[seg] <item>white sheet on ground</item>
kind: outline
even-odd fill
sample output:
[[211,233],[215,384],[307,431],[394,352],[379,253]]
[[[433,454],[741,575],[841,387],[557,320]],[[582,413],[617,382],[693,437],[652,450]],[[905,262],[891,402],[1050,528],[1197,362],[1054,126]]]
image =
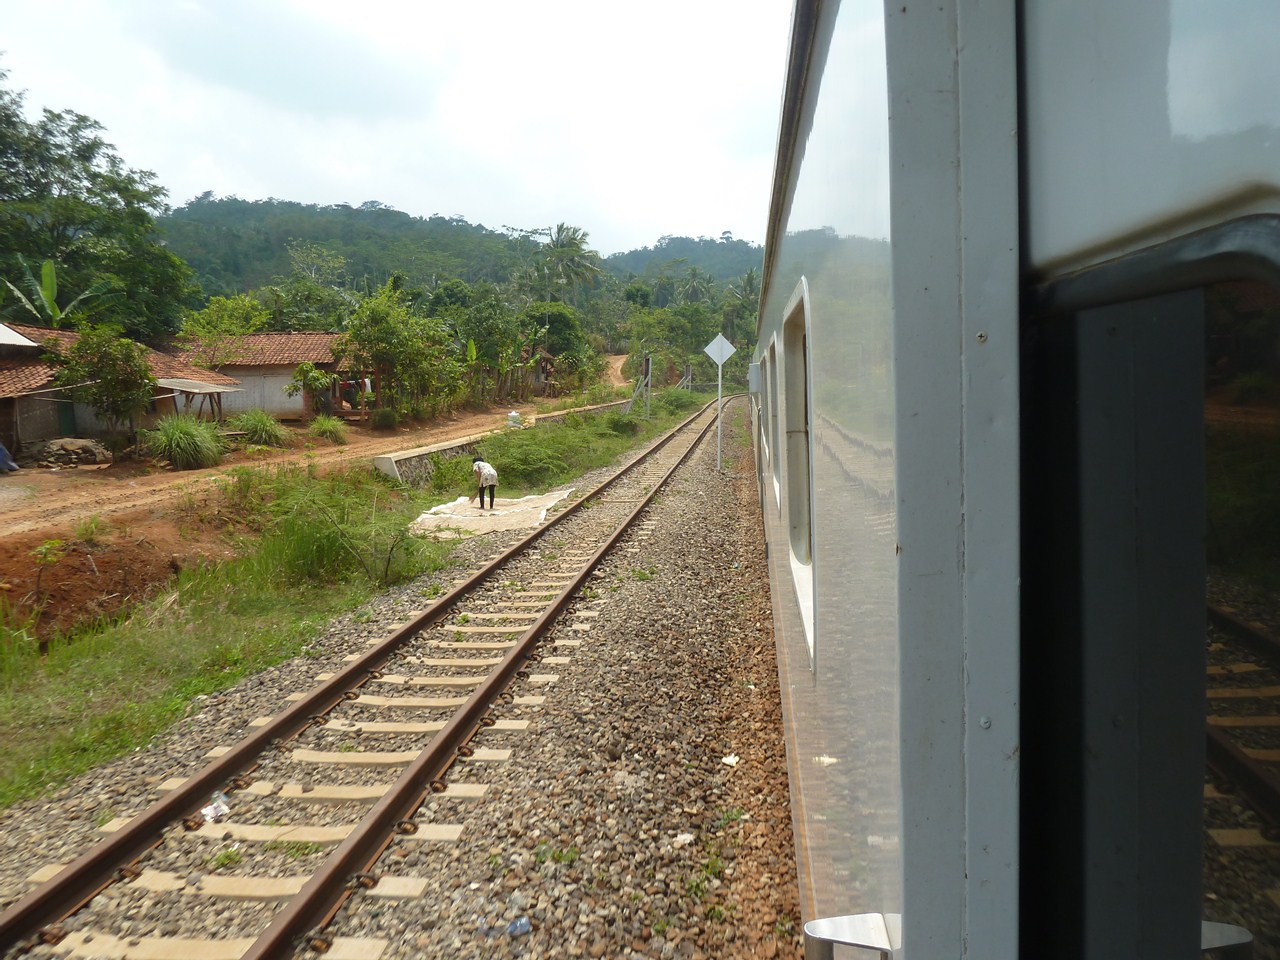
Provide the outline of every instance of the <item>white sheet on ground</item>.
[[528,496],[515,500],[498,498],[494,508],[481,510],[477,501],[462,497],[452,502],[437,506],[420,516],[408,526],[411,534],[441,538],[462,538],[491,532],[535,527],[544,522],[548,508],[572,494],[572,487],[534,496]]

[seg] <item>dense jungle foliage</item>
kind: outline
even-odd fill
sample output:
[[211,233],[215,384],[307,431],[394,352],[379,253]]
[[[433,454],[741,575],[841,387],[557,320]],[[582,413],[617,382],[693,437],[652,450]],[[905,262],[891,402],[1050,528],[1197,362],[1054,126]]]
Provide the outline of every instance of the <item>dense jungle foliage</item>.
[[605,354],[630,353],[654,356],[657,382],[715,380],[715,367],[702,350],[721,331],[740,349],[724,370],[728,382],[744,382],[760,289],[761,248],[724,234],[717,238],[662,237],[653,247],[603,258],[589,247],[587,230],[563,223],[550,228],[493,230],[458,217],[415,217],[375,201],[325,206],[274,199],[255,201],[204,193],[171,211],[153,173],[127,168],[94,120],[71,111],[45,111],[37,122],[24,119],[23,94],[6,88],[7,73],[0,75],[0,319],[85,332],[101,328],[160,349],[185,351],[187,359],[214,370],[238,359],[248,334],[275,331],[316,331],[342,334],[334,348],[339,369],[377,381],[371,403],[401,416],[429,416],[463,404],[577,391],[602,376]]

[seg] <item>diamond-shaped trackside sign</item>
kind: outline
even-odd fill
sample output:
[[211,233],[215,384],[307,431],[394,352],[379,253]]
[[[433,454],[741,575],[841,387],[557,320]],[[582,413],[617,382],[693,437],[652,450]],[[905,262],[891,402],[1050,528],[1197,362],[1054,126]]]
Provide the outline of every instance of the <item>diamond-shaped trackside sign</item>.
[[715,339],[704,348],[704,352],[719,366],[735,353],[736,349],[722,334],[718,334]]

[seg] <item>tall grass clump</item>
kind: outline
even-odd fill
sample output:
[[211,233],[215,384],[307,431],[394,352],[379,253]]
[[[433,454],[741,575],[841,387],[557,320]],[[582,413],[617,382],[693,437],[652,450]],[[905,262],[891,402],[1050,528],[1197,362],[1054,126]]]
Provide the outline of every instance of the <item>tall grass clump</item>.
[[5,597],[0,597],[0,689],[4,689],[21,679],[38,663],[40,643],[36,633],[38,613],[34,612],[24,615],[18,612]]
[[432,568],[432,545],[407,534],[407,524],[419,514],[423,505],[403,490],[391,487],[382,475],[364,466],[319,475],[299,467],[283,467],[273,471],[248,471],[234,475],[226,485],[229,506],[235,503],[240,523],[262,535],[256,554],[262,576],[281,576],[318,583],[362,580],[381,588]]
[[203,468],[217,465],[221,460],[223,452],[222,441],[218,434],[216,423],[198,420],[188,414],[177,414],[162,418],[154,429],[143,432],[143,445],[148,455],[168,461],[179,470]]
[[257,445],[281,447],[285,446],[288,434],[284,427],[266,411],[259,409],[253,409],[234,416],[228,422],[233,429],[244,433],[246,442]]
[[345,422],[340,418],[332,415],[321,414],[316,416],[312,421],[308,429],[309,435],[337,444],[345,444],[347,439]]

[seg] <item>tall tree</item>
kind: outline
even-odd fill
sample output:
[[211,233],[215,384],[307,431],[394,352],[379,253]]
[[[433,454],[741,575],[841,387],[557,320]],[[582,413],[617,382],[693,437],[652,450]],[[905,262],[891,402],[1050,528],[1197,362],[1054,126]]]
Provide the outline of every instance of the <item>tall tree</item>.
[[150,371],[145,347],[123,337],[123,331],[117,326],[104,324],[83,329],[75,344],[63,352],[51,348],[47,356],[59,368],[54,382],[66,388],[74,400],[91,406],[106,423],[111,434],[109,445],[115,458],[126,442],[121,429],[128,424],[130,437],[136,432],[137,419],[153,398],[156,381]]
[[729,286],[726,291],[722,312],[722,333],[732,342],[737,342],[739,328],[751,326],[751,318],[757,313],[759,306],[760,284],[759,276],[755,269],[751,268],[735,283]]
[[102,136],[102,126],[80,113],[45,109],[37,122],[27,122],[22,111],[23,95],[3,88],[8,72],[0,69],[0,276],[18,276],[20,255],[31,261],[55,261],[66,289],[84,290],[104,281],[125,296],[103,307],[99,319],[118,323],[130,336],[151,337],[176,329],[182,307],[191,297],[190,271],[184,263],[158,243],[154,217],[165,211],[165,194],[150,172],[129,169]]
[[580,228],[571,226],[562,222],[552,229],[547,243],[540,250],[537,270],[545,285],[545,299],[549,301],[564,301],[566,292],[576,307],[580,287],[591,287],[602,271],[599,255],[587,247],[588,233]]
[[204,309],[189,313],[184,319],[178,339],[191,354],[195,364],[215,371],[246,356],[246,336],[266,328],[269,318],[267,310],[255,299],[245,294],[227,298],[214,296]]

